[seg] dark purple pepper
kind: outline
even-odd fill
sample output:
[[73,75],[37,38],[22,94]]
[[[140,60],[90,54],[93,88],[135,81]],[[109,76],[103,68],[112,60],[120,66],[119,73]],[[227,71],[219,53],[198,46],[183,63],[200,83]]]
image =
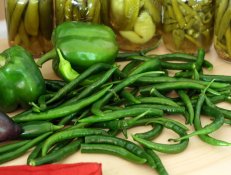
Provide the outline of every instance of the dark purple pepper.
[[0,112],[0,142],[2,141],[16,139],[14,138],[18,138],[22,131],[21,127],[17,124],[6,114],[2,112]]

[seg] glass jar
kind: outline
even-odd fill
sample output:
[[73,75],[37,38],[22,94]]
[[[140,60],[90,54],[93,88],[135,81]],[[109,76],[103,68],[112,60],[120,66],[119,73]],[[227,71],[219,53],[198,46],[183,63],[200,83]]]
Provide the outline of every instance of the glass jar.
[[143,49],[154,46],[158,44],[161,38],[160,29],[161,31],[161,0],[106,0],[102,0],[102,11],[101,9],[103,20],[102,18],[103,23],[111,26],[115,32],[117,36],[118,41],[121,50],[128,50],[133,51]]
[[84,21],[88,22],[99,23],[100,21],[100,9],[101,5],[100,4],[100,0],[55,0],[55,24],[57,25],[62,23],[66,21]]
[[20,45],[25,48],[32,53],[34,57],[38,57],[47,52],[52,48],[51,40],[51,35],[53,28],[53,1],[51,0],[5,0],[5,10],[8,34],[9,45]]
[[214,45],[215,49],[219,56],[221,58],[228,61],[231,61],[231,1],[229,0],[216,0],[215,20],[214,35]]
[[163,41],[167,49],[174,52],[178,52],[195,53],[198,48],[203,48],[207,52],[210,48],[212,43],[213,37],[214,12],[214,4],[213,0],[163,0],[163,27],[162,31]]

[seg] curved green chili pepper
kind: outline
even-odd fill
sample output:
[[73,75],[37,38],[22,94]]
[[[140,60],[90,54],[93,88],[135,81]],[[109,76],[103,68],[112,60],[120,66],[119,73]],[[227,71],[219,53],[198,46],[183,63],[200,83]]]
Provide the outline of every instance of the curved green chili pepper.
[[[76,71],[71,67],[71,63],[64,58],[60,50],[60,49],[57,48],[57,51],[59,60],[57,60],[57,68],[54,68],[59,76],[66,81],[71,81],[79,76],[79,73]],[[54,61],[53,64],[55,64]]]
[[[132,136],[134,140],[148,148],[153,149],[160,152],[173,154],[178,153],[183,151],[187,148],[189,140],[190,139],[187,139],[183,140],[176,144],[167,144],[155,143],[155,142],[140,138],[137,136],[134,135]],[[164,118],[161,119],[161,121],[158,117],[157,119],[154,119],[150,120],[150,122],[159,123],[163,125],[167,128],[172,130],[181,136],[183,136],[187,134],[185,130],[186,129],[181,127],[183,126],[178,123],[172,122],[172,120]]]

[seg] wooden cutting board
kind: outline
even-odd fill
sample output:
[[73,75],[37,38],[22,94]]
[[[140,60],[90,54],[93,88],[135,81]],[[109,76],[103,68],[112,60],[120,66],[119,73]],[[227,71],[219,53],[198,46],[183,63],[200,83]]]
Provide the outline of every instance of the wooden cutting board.
[[[170,175],[216,175],[220,174],[225,175],[230,175],[231,153],[231,147],[217,147],[211,146],[205,143],[198,139],[198,137],[194,137],[190,139],[189,145],[185,151],[181,153],[177,154],[170,155],[168,154],[158,153],[162,161]],[[117,157],[108,155],[98,154],[82,154],[79,152],[74,154],[60,163],[85,162],[102,162],[103,174],[106,175],[153,175],[158,174],[153,170],[145,165],[140,165],[134,164]],[[212,47],[209,53],[206,54],[206,58],[214,64],[214,70],[208,73],[213,74],[218,74],[231,75],[231,64],[220,59],[217,55],[215,51]],[[231,142],[231,130],[230,126],[226,125],[216,132],[211,135],[214,137]],[[51,63],[47,63],[43,66],[42,71],[44,78],[53,79],[57,78],[54,74],[51,67]],[[174,133],[166,129],[165,129],[162,135],[155,140],[155,141],[163,143],[167,143],[167,139],[177,137]],[[4,164],[1,166],[14,165],[19,165],[26,164],[26,159],[28,155],[27,154],[17,159]],[[137,127],[129,130],[128,135],[138,132],[145,131],[149,129],[148,127]],[[3,39],[0,39],[0,52],[9,47],[8,46],[7,41]],[[168,52],[162,45],[156,50],[153,52],[156,54],[166,53]],[[172,116],[173,118],[183,122],[184,121],[181,116]],[[231,109],[231,105],[225,104],[220,104],[227,108]]]

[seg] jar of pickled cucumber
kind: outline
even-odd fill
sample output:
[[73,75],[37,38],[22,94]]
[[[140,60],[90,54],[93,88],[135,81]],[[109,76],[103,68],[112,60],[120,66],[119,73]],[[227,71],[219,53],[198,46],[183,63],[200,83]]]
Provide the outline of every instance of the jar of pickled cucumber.
[[118,41],[121,50],[128,50],[133,51],[153,47],[158,44],[161,38],[160,29],[161,31],[161,0],[105,0],[101,0],[102,4],[101,14],[103,23],[112,27],[115,32],[117,36]]
[[55,4],[55,24],[57,25],[62,23],[66,21],[83,21],[96,23],[100,23],[100,9],[101,7],[100,0],[54,0]]
[[163,0],[163,27],[162,31],[163,41],[167,49],[174,52],[178,52],[195,53],[198,48],[203,48],[206,52],[210,49],[213,39],[214,12],[214,0]]
[[231,0],[216,0],[215,20],[214,33],[214,46],[220,58],[224,59],[228,61],[231,61]]
[[51,36],[53,28],[53,0],[5,0],[5,10],[8,34],[9,45],[20,45],[27,49],[27,50],[31,52],[34,57],[38,57],[47,52],[52,48],[51,40]]

